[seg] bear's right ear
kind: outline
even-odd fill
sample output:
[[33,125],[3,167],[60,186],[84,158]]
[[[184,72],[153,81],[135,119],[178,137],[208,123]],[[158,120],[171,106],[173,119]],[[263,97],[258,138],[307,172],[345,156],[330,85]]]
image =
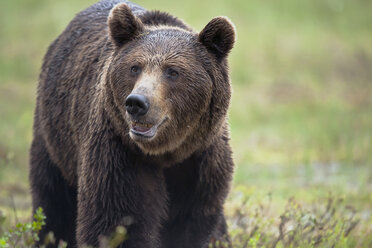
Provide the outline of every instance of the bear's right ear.
[[108,18],[109,33],[111,39],[117,47],[119,47],[138,36],[140,33],[144,31],[144,26],[140,19],[134,16],[130,8],[127,4],[123,3],[115,6],[111,11]]

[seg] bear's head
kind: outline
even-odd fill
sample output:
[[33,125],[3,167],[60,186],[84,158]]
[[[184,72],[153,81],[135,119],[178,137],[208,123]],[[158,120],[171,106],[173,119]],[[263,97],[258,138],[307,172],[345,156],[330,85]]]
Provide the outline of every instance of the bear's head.
[[[108,19],[109,34],[114,50],[107,66],[106,79],[107,90],[110,100],[109,105],[117,127],[123,131],[123,135],[130,138],[145,154],[156,156],[174,156],[176,161],[180,161],[195,151],[211,144],[214,138],[225,129],[227,112],[229,105],[231,93],[227,62],[227,57],[235,42],[235,30],[231,22],[226,17],[218,17],[211,20],[200,33],[194,33],[176,18],[157,12],[148,12],[143,16],[134,16],[127,4],[119,4],[112,9]],[[162,20],[170,17],[174,25],[162,24]]]

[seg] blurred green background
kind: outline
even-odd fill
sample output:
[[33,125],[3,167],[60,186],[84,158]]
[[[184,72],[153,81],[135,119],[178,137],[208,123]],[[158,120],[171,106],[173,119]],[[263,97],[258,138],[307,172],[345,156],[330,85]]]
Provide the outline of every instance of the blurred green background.
[[[289,197],[294,196],[304,204],[331,192],[335,195],[344,197],[346,201],[356,207],[366,219],[371,218],[372,202],[372,1],[366,0],[230,0],[179,1],[161,0],[138,0],[137,3],[148,9],[156,9],[168,12],[182,19],[199,31],[215,16],[227,16],[235,23],[237,31],[237,41],[230,58],[233,95],[230,113],[231,136],[236,168],[234,185],[244,185],[253,191],[255,195],[264,195],[271,191],[274,206],[280,210]],[[32,126],[38,76],[43,56],[49,44],[59,35],[76,13],[95,2],[91,0],[0,0],[0,210],[12,216],[14,206],[19,216],[29,217],[30,213],[30,199],[28,187],[28,151],[32,137]]]

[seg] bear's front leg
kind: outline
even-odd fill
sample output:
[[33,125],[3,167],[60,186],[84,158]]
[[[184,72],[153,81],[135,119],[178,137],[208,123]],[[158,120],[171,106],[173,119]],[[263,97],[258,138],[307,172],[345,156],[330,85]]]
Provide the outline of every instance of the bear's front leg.
[[223,205],[228,192],[230,183],[232,179],[233,165],[230,148],[227,143],[220,142],[210,146],[208,150],[195,155],[176,166],[165,170],[166,181],[169,194],[170,207],[169,218],[165,224],[162,234],[163,247],[168,248],[206,248],[211,241],[212,245],[216,240],[226,243],[225,247],[228,247],[229,243],[225,218],[223,212]]
[[107,137],[107,134],[96,135],[89,143],[87,150],[83,152],[84,156],[79,173],[78,202],[77,234],[78,246],[86,245],[97,246],[101,237],[108,236],[114,232],[116,227],[120,225],[127,229],[127,238],[120,247],[131,248],[139,247],[144,248],[155,248],[160,246],[159,233],[161,222],[166,217],[166,194],[163,176],[158,167],[140,162],[141,158],[130,153],[122,143],[119,137]]

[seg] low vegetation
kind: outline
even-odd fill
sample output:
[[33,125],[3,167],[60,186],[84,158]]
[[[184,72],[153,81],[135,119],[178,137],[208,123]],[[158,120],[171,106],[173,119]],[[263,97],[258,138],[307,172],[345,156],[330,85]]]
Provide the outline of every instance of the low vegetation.
[[294,198],[290,198],[279,216],[272,214],[278,212],[272,209],[271,193],[258,202],[252,201],[252,194],[246,189],[241,187],[234,191],[230,202],[232,202],[231,211],[229,218],[231,240],[234,248],[263,247],[339,247],[370,247],[372,244],[372,231],[370,227],[372,223],[372,219],[362,220],[369,223],[369,227],[360,225],[361,220],[361,216],[352,205],[345,204],[344,199],[330,195],[315,202],[309,205],[304,205]]
[[[267,195],[259,201],[252,200],[252,192],[244,187],[238,187],[233,192],[227,205],[227,211],[230,234],[232,244],[216,243],[213,247],[211,243],[209,247],[227,248],[284,247],[297,247],[301,248],[320,247],[372,247],[372,219],[361,221],[363,217],[353,206],[345,204],[344,199],[330,195],[310,205],[305,206],[293,198],[289,199],[283,211],[279,216],[275,216],[272,206],[271,194]],[[14,227],[10,228],[5,225],[5,216],[0,216],[0,248],[20,247],[18,248],[32,247],[38,239],[38,232],[45,223],[45,218],[40,207],[35,214],[33,222],[17,223]],[[128,238],[125,228],[119,226],[113,234],[109,237],[102,238],[100,242],[100,248],[115,248],[123,241]],[[51,232],[44,241],[45,245],[56,242]],[[62,248],[67,247],[66,243],[62,242],[58,246]]]
[[38,234],[42,227],[45,223],[45,217],[41,208],[39,208],[34,215],[33,221],[24,223],[19,222],[15,226],[7,229],[5,223],[6,219],[0,211],[0,248],[9,248],[33,247],[39,239]]

